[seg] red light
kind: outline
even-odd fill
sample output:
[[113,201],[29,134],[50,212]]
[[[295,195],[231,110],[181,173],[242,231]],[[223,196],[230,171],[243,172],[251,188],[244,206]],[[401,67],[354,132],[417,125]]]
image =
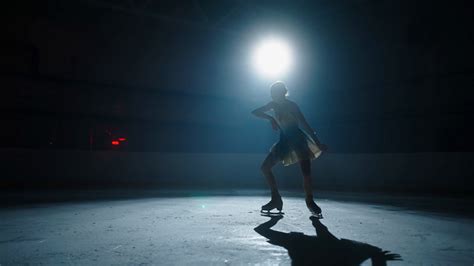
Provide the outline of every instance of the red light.
[[119,141],[115,140],[114,140],[110,143],[113,145],[118,145],[121,143]]
[[120,137],[122,138],[118,138],[118,140],[122,142],[127,140],[125,139],[127,138]]

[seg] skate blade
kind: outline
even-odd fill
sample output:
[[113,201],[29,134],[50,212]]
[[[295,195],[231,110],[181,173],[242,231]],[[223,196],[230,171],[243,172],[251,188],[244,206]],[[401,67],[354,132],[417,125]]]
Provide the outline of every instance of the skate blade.
[[322,214],[323,213],[313,213],[312,212],[311,217],[314,217],[318,219],[323,219],[324,218]]
[[278,216],[283,216],[285,213],[281,211],[276,212],[261,210],[261,216],[271,217]]

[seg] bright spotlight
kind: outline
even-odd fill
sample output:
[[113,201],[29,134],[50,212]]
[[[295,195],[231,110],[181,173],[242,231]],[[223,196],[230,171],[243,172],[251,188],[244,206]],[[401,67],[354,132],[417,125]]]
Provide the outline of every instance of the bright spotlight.
[[262,41],[256,48],[253,54],[253,62],[257,70],[263,75],[267,77],[274,78],[279,78],[286,73],[289,69],[292,63],[292,57],[291,50],[287,44],[282,40],[273,38]]

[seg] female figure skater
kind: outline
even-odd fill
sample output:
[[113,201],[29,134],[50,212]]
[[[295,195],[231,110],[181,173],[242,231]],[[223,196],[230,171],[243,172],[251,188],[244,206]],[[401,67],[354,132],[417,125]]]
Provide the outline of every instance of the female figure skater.
[[[313,215],[322,218],[321,209],[313,200],[312,186],[311,181],[311,159],[317,158],[321,153],[327,149],[325,145],[320,143],[313,130],[306,120],[296,103],[287,99],[287,90],[286,86],[283,82],[279,81],[271,85],[270,89],[271,93],[272,101],[265,105],[252,111],[252,114],[260,118],[269,120],[272,126],[275,131],[280,130],[280,140],[272,146],[269,153],[261,165],[261,170],[267,181],[271,190],[271,201],[262,206],[262,211],[269,211],[276,208],[281,212],[283,203],[277,187],[276,181],[271,169],[275,165],[280,161],[286,166],[299,162],[303,176],[304,189],[306,196],[306,205]],[[274,113],[274,117],[265,113],[272,110]]]

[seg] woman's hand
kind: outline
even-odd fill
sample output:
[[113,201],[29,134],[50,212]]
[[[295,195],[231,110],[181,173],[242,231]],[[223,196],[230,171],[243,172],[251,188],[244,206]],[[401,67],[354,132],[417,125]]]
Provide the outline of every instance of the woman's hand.
[[314,140],[316,144],[319,148],[322,151],[326,152],[328,150],[328,146],[320,142],[318,138],[317,137],[315,132],[314,131],[311,135],[312,139]]
[[320,143],[318,146],[320,150],[326,152],[328,150],[328,146],[324,144]]
[[274,131],[278,131],[280,128],[278,124],[274,118],[271,118],[270,120],[272,127]]

